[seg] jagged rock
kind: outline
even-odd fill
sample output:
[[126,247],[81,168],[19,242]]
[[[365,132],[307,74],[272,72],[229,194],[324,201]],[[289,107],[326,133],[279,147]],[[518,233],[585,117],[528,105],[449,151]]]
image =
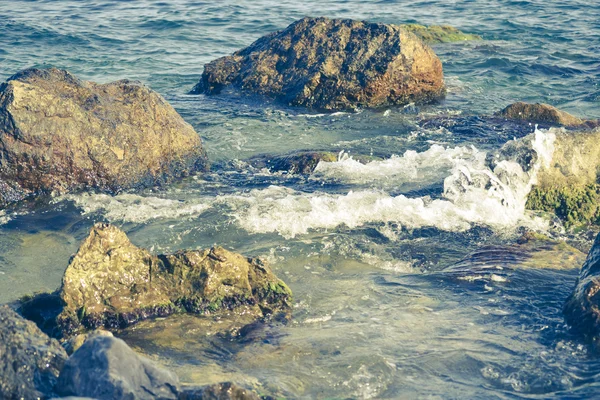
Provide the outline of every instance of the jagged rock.
[[[199,314],[212,314],[225,311],[252,312],[257,320],[281,313],[288,314],[291,309],[291,290],[260,260],[246,257],[218,247],[202,251],[180,251],[176,253],[156,256],[147,251],[132,244],[124,232],[109,224],[97,223],[67,267],[58,293],[47,296],[43,303],[37,297],[24,303],[19,311],[58,337],[68,337],[84,331],[100,328],[111,330],[124,328],[140,320],[180,312]],[[53,306],[46,310],[39,304],[61,304],[59,312],[53,312]]]
[[89,397],[101,400],[126,400],[130,399],[147,400],[162,399],[160,400],[177,399],[179,390],[179,381],[176,375],[155,365],[152,361],[138,355],[122,340],[108,336],[94,336],[85,342],[69,359],[65,364],[61,372],[56,385],[56,393],[65,396],[76,396]]
[[332,152],[318,151],[302,151],[286,155],[272,156],[265,155],[257,156],[249,160],[250,165],[256,168],[266,168],[273,172],[286,172],[290,174],[308,174],[312,173],[320,161],[331,162],[337,161],[337,154]]
[[231,382],[223,382],[225,383],[220,383],[197,388],[184,388],[179,395],[179,400],[260,400],[261,398],[255,392],[242,388]]
[[546,123],[554,125],[571,126],[576,126],[583,125],[585,121],[572,115],[547,104],[542,104],[538,103],[534,104],[530,104],[522,102],[517,102],[508,106],[496,114],[497,115],[508,119],[525,121],[535,123]]
[[88,189],[115,192],[125,189],[160,184],[174,177],[181,177],[206,167],[206,156],[199,136],[160,95],[138,82],[125,80],[104,84],[82,81],[63,69],[27,69],[13,76],[0,86],[0,206],[38,194],[59,193]]
[[64,350],[56,340],[50,338],[45,334],[32,322],[24,319],[7,306],[1,306],[0,311],[0,398],[8,400],[46,398],[50,397],[60,372],[68,356]]
[[406,24],[401,25],[409,31],[413,33],[423,41],[428,44],[446,43],[473,40],[482,40],[481,36],[474,34],[465,33],[453,27],[445,25],[440,26],[436,25],[427,26],[416,24]]
[[600,335],[600,233],[596,238],[592,247],[589,252],[586,260],[581,269],[579,277],[574,290],[566,302],[563,310],[566,321],[571,327],[591,340],[598,346]]
[[339,110],[352,110],[359,107],[375,108],[401,104],[428,102],[442,97],[445,93],[441,61],[431,49],[406,28],[399,26],[338,19],[318,18],[305,18],[295,22],[284,30],[264,36],[245,49],[206,64],[200,81],[191,93],[217,94],[225,87],[232,86],[243,91],[275,98],[287,104],[328,111]]

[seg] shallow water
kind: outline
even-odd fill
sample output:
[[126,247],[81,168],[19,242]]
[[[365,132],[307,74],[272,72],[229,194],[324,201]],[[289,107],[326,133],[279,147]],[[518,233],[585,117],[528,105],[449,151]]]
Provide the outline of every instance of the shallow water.
[[[164,188],[116,196],[74,195],[0,214],[0,302],[11,302],[26,293],[55,290],[68,261],[95,221],[109,221],[123,228],[135,244],[160,252],[221,245],[242,253],[265,258],[293,290],[296,304],[291,324],[268,326],[243,340],[198,336],[187,322],[170,327],[168,320],[123,333],[129,344],[175,370],[187,384],[233,380],[272,394],[294,398],[586,398],[600,394],[600,362],[565,327],[560,308],[573,285],[584,254],[564,246],[515,244],[524,227],[561,238],[561,228],[547,216],[524,211],[524,200],[538,168],[551,157],[553,130],[516,129],[482,118],[514,101],[546,102],[583,117],[600,118],[600,6],[589,2],[491,1],[475,2],[391,1],[334,3],[277,1],[240,2],[78,2],[28,1],[0,2],[0,79],[35,64],[65,67],[82,78],[103,82],[122,78],[139,79],[165,96],[203,138],[213,165],[211,172]],[[443,63],[448,90],[447,100],[435,105],[353,113],[317,114],[231,93],[209,98],[186,94],[198,80],[204,63],[228,54],[308,14],[396,23],[448,24],[482,36],[485,40],[434,46]],[[339,162],[322,164],[309,176],[295,176],[253,168],[245,160],[257,154],[281,154],[302,149],[339,151]],[[492,157],[508,141],[524,147],[537,158],[533,166],[522,166],[514,156]],[[356,155],[374,156],[366,166],[353,160]],[[443,124],[443,120],[462,118],[460,124]]]

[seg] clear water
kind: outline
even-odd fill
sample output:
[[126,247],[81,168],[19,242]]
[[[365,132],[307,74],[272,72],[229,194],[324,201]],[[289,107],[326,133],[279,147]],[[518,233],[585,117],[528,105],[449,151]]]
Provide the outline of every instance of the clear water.
[[[108,220],[122,227],[135,243],[158,252],[222,245],[239,252],[265,258],[294,291],[296,304],[291,325],[267,327],[253,339],[240,342],[198,336],[186,325],[163,333],[174,342],[156,340],[156,328],[129,332],[125,337],[136,348],[175,370],[186,383],[232,380],[291,398],[591,398],[599,395],[600,363],[564,325],[560,308],[573,286],[583,254],[553,246],[532,249],[514,245],[523,227],[556,235],[561,232],[548,217],[523,211],[523,201],[535,176],[535,168],[524,170],[511,156],[491,170],[484,159],[515,137],[539,155],[538,166],[552,153],[552,131],[514,131],[481,118],[516,100],[550,103],[581,117],[600,118],[600,5],[593,2],[523,1],[470,1],[293,2],[289,1],[221,2],[176,1],[156,2],[0,1],[0,80],[35,64],[67,68],[81,78],[103,82],[124,78],[139,79],[165,96],[202,137],[214,166],[210,173],[158,190],[117,196],[89,195],[67,196],[48,204],[0,213],[0,302],[8,302],[33,291],[56,289],[68,260],[95,221]],[[482,36],[485,40],[434,46],[443,63],[449,95],[443,103],[419,108],[319,115],[233,94],[211,97],[186,95],[201,75],[203,64],[245,46],[262,35],[284,27],[304,15],[354,18],[393,23],[448,24]],[[275,174],[250,167],[244,160],[259,154],[281,154],[300,149],[343,151],[337,163],[322,164],[310,177]],[[465,118],[455,127],[421,121],[435,116]],[[352,155],[374,155],[376,160],[365,166],[352,161]]]

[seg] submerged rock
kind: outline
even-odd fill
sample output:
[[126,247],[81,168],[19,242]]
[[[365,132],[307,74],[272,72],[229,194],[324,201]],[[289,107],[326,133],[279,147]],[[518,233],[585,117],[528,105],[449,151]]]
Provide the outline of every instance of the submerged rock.
[[266,168],[273,172],[286,172],[290,174],[309,174],[313,172],[320,161],[331,162],[337,161],[338,155],[332,152],[308,151],[302,151],[290,154],[277,156],[258,156],[249,160],[250,165],[256,168]]
[[94,226],[65,271],[61,287],[55,297],[59,298],[61,305],[59,313],[45,312],[49,319],[40,314],[39,302],[36,298],[23,304],[21,312],[49,330],[56,329],[53,334],[60,337],[70,336],[86,330],[105,328],[111,330],[123,328],[144,319],[180,312],[199,314],[210,314],[240,310],[254,315],[254,319],[268,318],[274,314],[289,314],[291,305],[291,291],[262,261],[240,255],[218,247],[202,251],[180,251],[176,253],[156,256],[147,251],[132,244],[124,233],[113,225],[99,223]]
[[6,306],[1,306],[0,311],[0,398],[8,400],[46,398],[51,396],[60,371],[67,359],[67,355],[65,351],[56,340],[50,338],[45,334],[32,322],[24,319],[12,310]]
[[223,382],[225,383],[220,383],[197,388],[189,388],[185,389],[180,393],[179,400],[259,400],[265,397],[259,397],[255,392],[242,388],[231,382]]
[[94,398],[100,400],[123,400],[130,399],[149,400],[160,399],[165,400],[178,398],[179,386],[179,381],[176,375],[155,365],[152,361],[138,355],[122,340],[108,336],[96,336],[86,341],[68,360],[61,371],[56,387],[56,393],[65,396],[82,396]]
[[28,69],[13,76],[0,86],[0,206],[35,195],[93,189],[109,192],[117,192],[124,189],[160,184],[173,178],[183,176],[206,167],[206,156],[199,136],[160,95],[140,83],[126,80],[100,84],[80,80],[65,70],[51,69]]
[[564,306],[563,310],[566,321],[573,329],[582,334],[598,345],[600,337],[600,233],[596,238],[584,264],[581,269],[574,291],[567,300]]
[[578,126],[583,125],[586,121],[554,107],[550,105],[537,103],[535,104],[530,104],[522,102],[517,102],[508,106],[496,114],[498,116],[513,120],[520,120],[535,123],[546,123],[554,125],[571,126]]
[[416,24],[403,24],[402,27],[413,33],[423,41],[428,44],[446,43],[473,40],[482,40],[481,36],[474,34],[465,33],[453,27],[445,25],[440,26],[436,25],[427,26]]
[[285,29],[263,37],[244,49],[206,64],[200,81],[191,93],[217,94],[225,87],[232,86],[243,91],[275,98],[287,104],[322,110],[350,110],[360,107],[374,108],[400,104],[428,102],[442,97],[445,92],[441,62],[432,50],[405,27],[339,19],[317,18],[305,18],[295,22]]

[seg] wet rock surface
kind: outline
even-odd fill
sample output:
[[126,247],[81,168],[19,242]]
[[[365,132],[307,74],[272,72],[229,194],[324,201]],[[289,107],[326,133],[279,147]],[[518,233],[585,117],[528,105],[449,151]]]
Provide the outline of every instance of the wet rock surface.
[[[260,259],[247,258],[219,247],[201,251],[182,251],[172,254],[154,256],[149,251],[137,247],[130,242],[125,233],[112,225],[99,223],[92,228],[90,234],[71,261],[65,272],[62,285],[57,293],[41,295],[23,303],[20,312],[57,337],[67,337],[89,330],[100,328],[111,330],[124,328],[141,320],[183,312],[205,315],[210,315],[221,312],[232,312],[251,313],[254,319],[267,319],[275,315],[289,315],[291,308],[291,291]],[[53,304],[61,307],[49,306],[45,309],[42,304]],[[40,302],[40,296],[46,298]]]
[[57,341],[48,337],[32,322],[24,319],[7,306],[1,306],[0,311],[0,398],[8,400],[17,399],[31,399],[51,397],[53,389],[62,368],[67,358],[67,354]]
[[86,341],[67,361],[60,374],[56,387],[57,393],[64,396],[79,396],[95,398],[99,400],[143,399],[177,399],[179,390],[179,382],[176,375],[157,366],[149,360],[136,354],[124,341],[113,337],[105,336],[96,336]]
[[598,235],[595,240],[586,260],[581,269],[579,277],[574,290],[565,303],[563,310],[566,322],[576,331],[582,334],[592,341],[597,347],[599,343],[600,333],[600,235]]
[[513,120],[517,120],[534,123],[546,123],[557,126],[580,126],[586,124],[593,126],[597,124],[596,121],[587,121],[577,117],[550,105],[541,103],[531,104],[521,102],[517,102],[508,106],[495,115]]
[[349,20],[321,18],[303,18],[285,29],[263,37],[244,49],[206,64],[200,81],[191,93],[217,94],[230,85],[242,91],[278,99],[286,104],[327,111],[352,110],[360,107],[375,108],[402,104],[429,102],[442,97],[445,92],[441,62],[434,52],[405,27]]
[[197,388],[184,388],[180,394],[179,400],[250,400],[271,399],[271,397],[260,397],[255,392],[242,388],[231,382],[225,382]]
[[199,136],[160,95],[138,82],[123,80],[105,84],[83,81],[66,71],[51,68],[25,70],[13,76],[0,86],[0,207],[31,196],[91,189],[109,192],[160,184],[205,168],[208,161]]

